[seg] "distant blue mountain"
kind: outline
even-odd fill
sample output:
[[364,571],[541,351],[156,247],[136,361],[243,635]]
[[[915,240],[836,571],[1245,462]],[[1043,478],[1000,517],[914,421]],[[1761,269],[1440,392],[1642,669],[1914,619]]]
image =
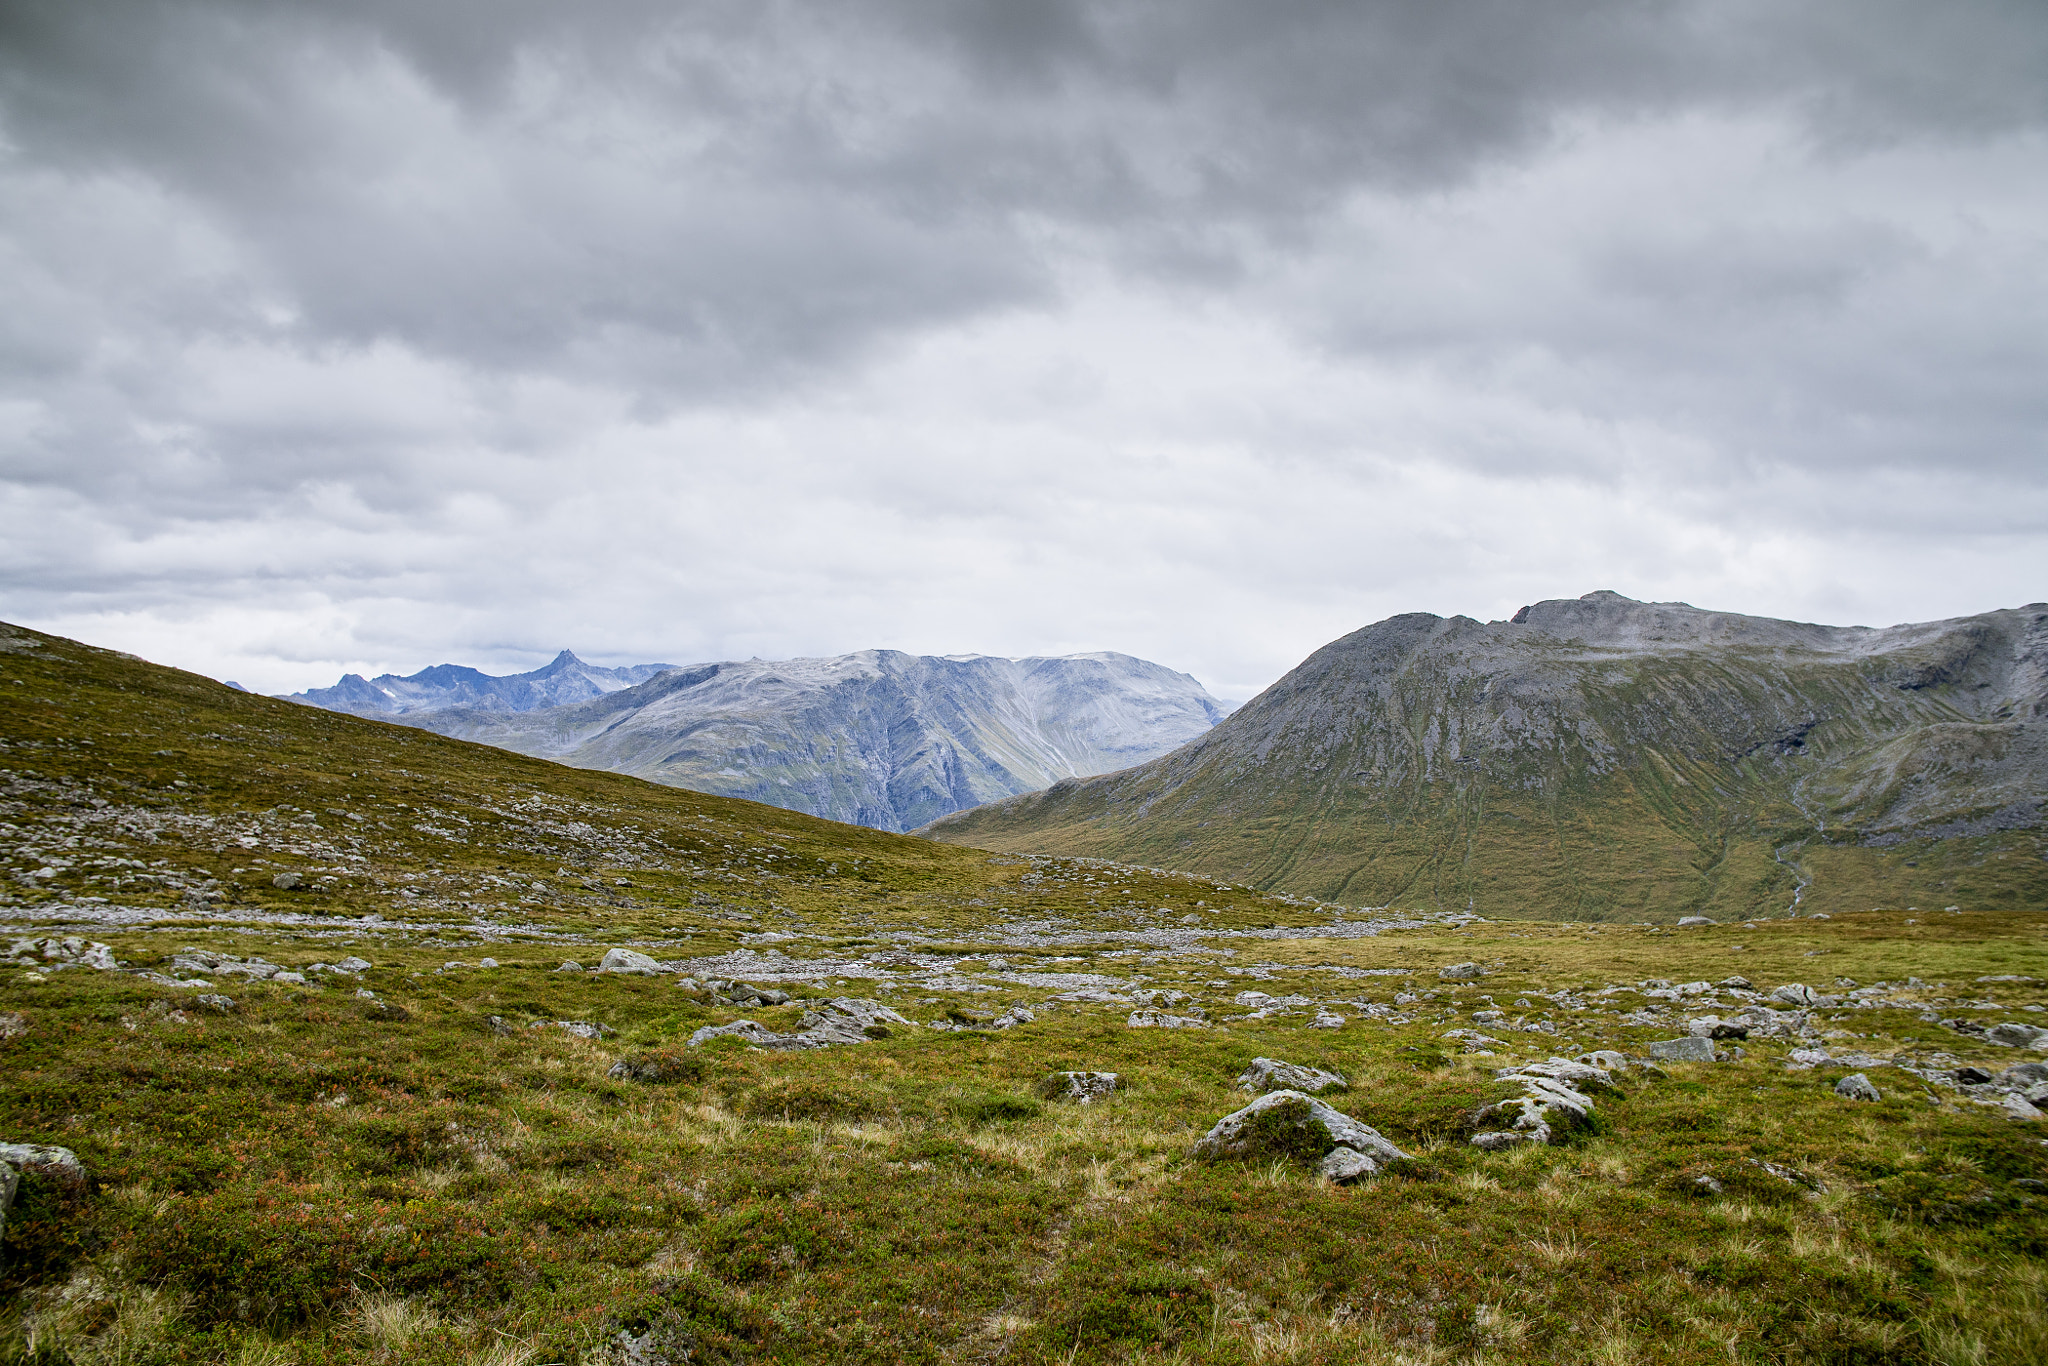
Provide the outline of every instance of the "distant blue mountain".
[[545,667],[523,674],[492,676],[473,668],[450,664],[433,665],[407,677],[387,674],[368,680],[357,674],[345,674],[336,685],[288,695],[287,700],[334,711],[385,718],[435,712],[456,708],[490,712],[521,712],[588,701],[628,688],[677,667],[666,663],[650,663],[611,668],[589,665],[566,649]]

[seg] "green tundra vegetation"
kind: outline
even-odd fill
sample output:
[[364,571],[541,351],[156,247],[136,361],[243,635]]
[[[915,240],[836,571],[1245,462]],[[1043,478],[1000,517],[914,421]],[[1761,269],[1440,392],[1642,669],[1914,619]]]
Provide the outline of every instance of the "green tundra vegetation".
[[[299,707],[56,637],[0,629],[0,946],[0,1143],[68,1148],[85,1176],[28,1162],[0,1239],[0,1360],[25,1363],[1296,1362],[2020,1363],[2048,1359],[2048,1132],[2010,1085],[2048,996],[2041,902],[1878,896],[1813,917],[1683,927],[1488,917],[1338,905],[1156,866],[1004,853],[886,834]],[[1321,1096],[1407,1153],[1370,1181],[1332,1185],[1290,1137],[1217,1162],[1191,1156],[1196,1139],[1251,1098],[1234,1082],[1260,1056],[1341,1073],[1349,1085]],[[1487,1106],[1520,1094],[1499,1070],[1599,1050],[1627,1054],[1554,1141],[1487,1151],[1469,1142]],[[1722,1060],[1639,1062],[1709,1001],[1730,1015],[1736,982],[1814,988],[1810,1009],[1762,1000],[1796,1028],[1716,1041]],[[835,999],[871,1001],[901,1016],[838,1046],[784,1052],[693,1032],[743,1019],[788,1036]],[[1052,1071],[1116,1072],[1117,1088],[1085,1105],[1044,1095]],[[658,959],[650,973],[590,971],[615,948]],[[1879,1100],[1836,1094],[1850,1072],[1866,1074]]]

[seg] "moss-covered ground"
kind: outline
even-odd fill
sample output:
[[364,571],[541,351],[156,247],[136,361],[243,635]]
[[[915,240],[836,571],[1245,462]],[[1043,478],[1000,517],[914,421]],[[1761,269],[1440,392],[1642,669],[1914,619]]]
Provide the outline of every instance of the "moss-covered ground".
[[[1639,1055],[1671,1026],[1629,1023],[1641,995],[1594,993],[1653,980],[1904,984],[1880,1006],[1815,1017],[1834,1051],[1998,1069],[2027,1055],[1955,1032],[1941,1018],[2040,1020],[2048,998],[2047,965],[2048,913],[1890,904],[1848,915],[1685,928],[1372,916],[1149,869],[987,855],[582,771],[260,698],[68,642],[16,632],[0,667],[6,939],[71,935],[108,944],[129,970],[0,964],[0,1011],[22,1025],[0,1044],[0,1141],[68,1146],[91,1174],[78,1189],[31,1174],[6,1225],[0,1276],[0,1361],[451,1363],[616,1362],[622,1332],[672,1362],[2031,1362],[2048,1357],[2048,1132],[1897,1067],[1861,1065],[1884,1094],[1874,1105],[1832,1093],[1847,1064],[1788,1069],[1793,1040],[1748,1040],[1740,1060],[1620,1070],[1571,1144],[1486,1154],[1466,1142],[1477,1107],[1508,1094],[1496,1067],[1609,1046]],[[1245,1098],[1232,1079],[1256,1055],[1340,1070],[1351,1087],[1330,1099],[1415,1155],[1374,1184],[1334,1188],[1297,1162],[1194,1163],[1192,1141]],[[807,998],[878,998],[920,1023],[855,1047],[770,1054],[727,1039],[689,1050],[691,1030],[743,1017],[794,1029]],[[743,1010],[677,977],[558,972],[616,945],[790,990],[797,1002]],[[187,947],[276,962],[307,982],[209,978],[233,1009],[204,1007],[169,960]],[[1117,1071],[1123,1087],[1086,1107],[1034,1098],[1052,1069]],[[1138,993],[1166,989],[1208,1029],[1129,1028]],[[1004,1031],[932,1028],[1016,1005],[1037,1018]],[[612,1079],[614,1060],[664,1056],[662,1083]],[[1258,1017],[1234,998],[1250,989],[1313,1003]],[[1500,1036],[1483,1054],[1444,1035],[1461,1026]],[[373,964],[355,977],[310,970],[352,954]],[[1451,984],[1435,969],[1467,960],[1489,975]],[[600,1024],[596,1040],[537,1024]]]

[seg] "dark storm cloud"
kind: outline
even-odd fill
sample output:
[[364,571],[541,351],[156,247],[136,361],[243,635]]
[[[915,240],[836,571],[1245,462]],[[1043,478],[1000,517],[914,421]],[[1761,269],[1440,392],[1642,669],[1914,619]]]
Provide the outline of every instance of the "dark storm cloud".
[[[908,328],[1047,295],[1041,224],[1093,233],[1104,257],[1130,267],[1228,278],[1241,266],[1242,233],[1283,240],[1360,185],[1425,190],[1540,146],[1570,113],[1760,103],[1793,105],[1829,140],[1975,135],[2039,119],[2048,99],[2038,5],[1519,3],[1515,0],[1107,4],[853,0],[812,4],[293,3],[130,4],[17,0],[4,11],[0,108],[21,157],[78,172],[131,173],[195,201],[245,250],[254,280],[290,298],[304,335],[360,341],[384,336],[488,365],[589,367],[658,392],[756,384]],[[190,326],[243,326],[233,298],[191,300]]]

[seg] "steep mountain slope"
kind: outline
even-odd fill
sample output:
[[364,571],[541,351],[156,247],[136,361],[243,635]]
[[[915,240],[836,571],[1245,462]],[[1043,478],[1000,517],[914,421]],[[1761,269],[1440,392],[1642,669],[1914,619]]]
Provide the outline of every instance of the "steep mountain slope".
[[1060,851],[1166,864],[1337,901],[1455,905],[1490,915],[1637,919],[1696,913],[1731,917],[1850,904],[1907,885],[1927,896],[2048,899],[2036,822],[2048,789],[2048,604],[1890,629],[1826,627],[1634,601],[1606,592],[1526,607],[1509,622],[1399,615],[1329,644],[1202,739],[1149,764],[944,817],[922,833],[991,849]]
[[1109,652],[1053,658],[936,657],[872,650],[837,658],[707,664],[673,671],[591,702],[518,714],[462,708],[396,718],[446,734],[574,765],[627,773],[661,783],[750,799],[878,829],[902,831],[963,807],[1152,759],[1209,730],[1228,710],[1190,677],[1129,656]]
[[292,694],[286,699],[333,711],[390,719],[460,707],[488,711],[519,712],[586,701],[630,687],[676,667],[662,662],[609,668],[587,664],[566,649],[542,669],[508,676],[491,676],[473,668],[449,664],[434,665],[406,678],[386,673],[370,681],[357,674],[345,674],[335,686]]

